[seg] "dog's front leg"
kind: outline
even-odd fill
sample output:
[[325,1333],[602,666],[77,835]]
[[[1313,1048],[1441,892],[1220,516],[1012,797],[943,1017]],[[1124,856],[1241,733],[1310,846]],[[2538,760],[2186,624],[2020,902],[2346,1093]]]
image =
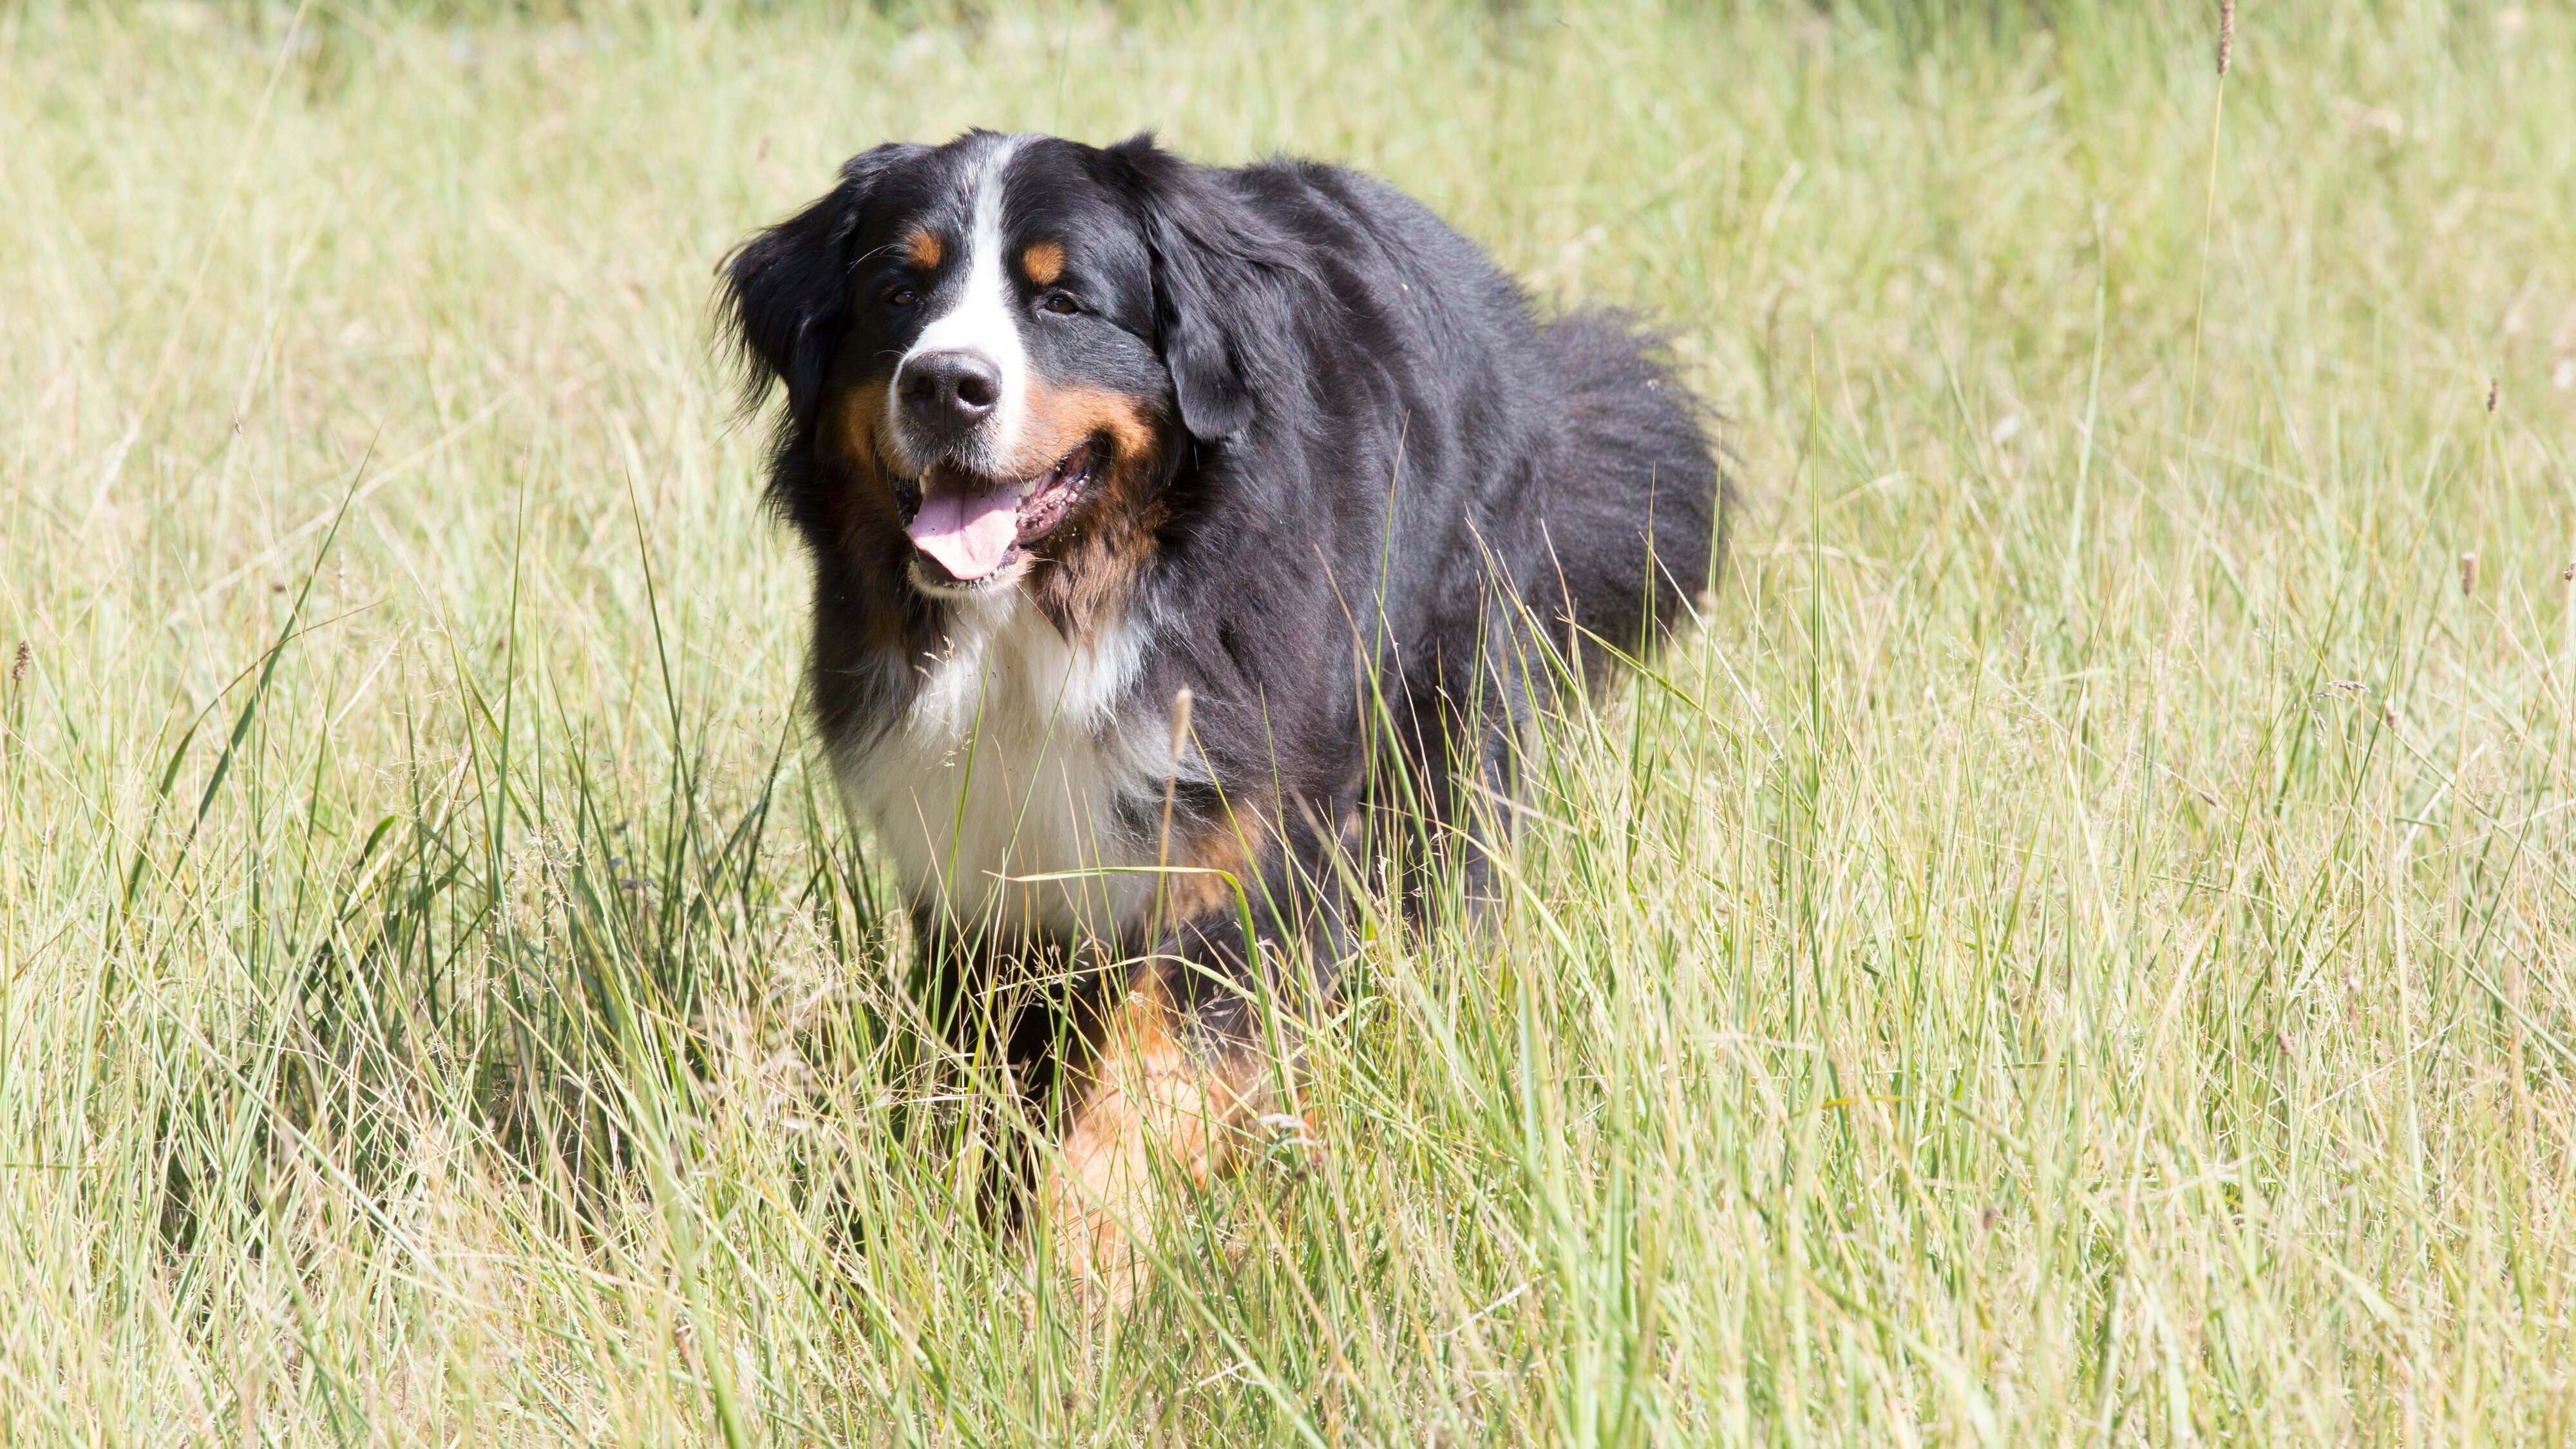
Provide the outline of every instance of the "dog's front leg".
[[1154,1212],[1171,1192],[1202,1188],[1233,1164],[1243,1136],[1262,1114],[1272,1094],[1267,1056],[1251,1041],[1210,1033],[1177,1008],[1161,971],[1148,966],[1102,1025],[1093,1058],[1076,1083],[1079,1098],[1040,1200],[1059,1273],[1119,1304],[1131,1297],[1149,1273]]
[[1039,1200],[1059,1271],[1117,1304],[1134,1295],[1150,1269],[1154,1212],[1172,1191],[1200,1189],[1240,1162],[1260,1119],[1277,1109],[1294,1021],[1328,992],[1343,944],[1341,893],[1320,837],[1291,829],[1289,848],[1238,897],[1231,887],[1197,895],[1186,923],[1165,934],[1090,1034],[1090,1062],[1073,1077],[1074,1107]]

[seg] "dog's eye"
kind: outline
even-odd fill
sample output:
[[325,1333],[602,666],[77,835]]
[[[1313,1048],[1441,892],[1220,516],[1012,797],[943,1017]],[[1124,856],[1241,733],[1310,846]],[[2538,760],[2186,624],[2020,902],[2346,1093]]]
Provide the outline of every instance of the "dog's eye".
[[1073,315],[1081,310],[1078,304],[1069,296],[1060,292],[1050,294],[1042,301],[1041,306],[1045,311],[1059,315]]
[[886,299],[888,305],[900,308],[912,306],[918,299],[917,291],[910,287],[901,287],[889,294]]

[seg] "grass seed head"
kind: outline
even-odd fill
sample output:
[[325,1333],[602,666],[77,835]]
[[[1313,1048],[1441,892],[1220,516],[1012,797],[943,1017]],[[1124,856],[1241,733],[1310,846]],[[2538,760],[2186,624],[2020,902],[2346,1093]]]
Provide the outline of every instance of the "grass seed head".
[[2232,51],[2235,22],[2235,0],[2221,0],[2219,37],[2217,53],[2217,75],[2223,79],[2228,75],[2232,62]]
[[2500,378],[2491,377],[2489,389],[2486,398],[2486,410],[2489,415],[2493,415],[2497,410],[2500,400]]
[[2459,562],[2460,588],[2464,596],[2472,594],[2476,585],[2478,572],[2478,555],[2472,551],[2460,555]]
[[16,647],[9,673],[9,679],[13,685],[23,680],[31,663],[32,653],[30,643],[21,640]]

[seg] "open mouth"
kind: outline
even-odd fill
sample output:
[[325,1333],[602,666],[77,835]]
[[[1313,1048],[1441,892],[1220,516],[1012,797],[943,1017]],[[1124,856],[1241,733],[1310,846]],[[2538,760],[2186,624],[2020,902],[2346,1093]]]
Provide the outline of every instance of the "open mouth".
[[898,500],[909,512],[906,530],[917,549],[960,583],[973,584],[997,575],[1063,522],[1093,477],[1095,452],[1086,442],[1040,473],[1020,479],[992,479],[943,462],[932,466],[917,483],[898,483]]

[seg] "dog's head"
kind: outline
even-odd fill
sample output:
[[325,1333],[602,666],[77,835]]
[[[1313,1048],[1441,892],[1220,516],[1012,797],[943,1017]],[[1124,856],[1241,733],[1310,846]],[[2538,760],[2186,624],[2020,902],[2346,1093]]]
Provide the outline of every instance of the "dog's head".
[[1157,496],[1189,443],[1216,448],[1241,438],[1257,414],[1256,385],[1274,341],[1287,331],[1289,251],[1202,172],[1139,137],[1105,150],[1050,137],[972,133],[943,146],[889,144],[850,159],[836,189],[796,216],[751,238],[725,265],[722,290],[756,397],[784,383],[791,447],[810,439],[818,476],[846,494],[834,511],[848,529],[903,530],[913,585],[932,596],[974,595],[1048,564],[1066,570],[1105,566],[1080,546],[1115,534],[1125,555],[1150,546]]

